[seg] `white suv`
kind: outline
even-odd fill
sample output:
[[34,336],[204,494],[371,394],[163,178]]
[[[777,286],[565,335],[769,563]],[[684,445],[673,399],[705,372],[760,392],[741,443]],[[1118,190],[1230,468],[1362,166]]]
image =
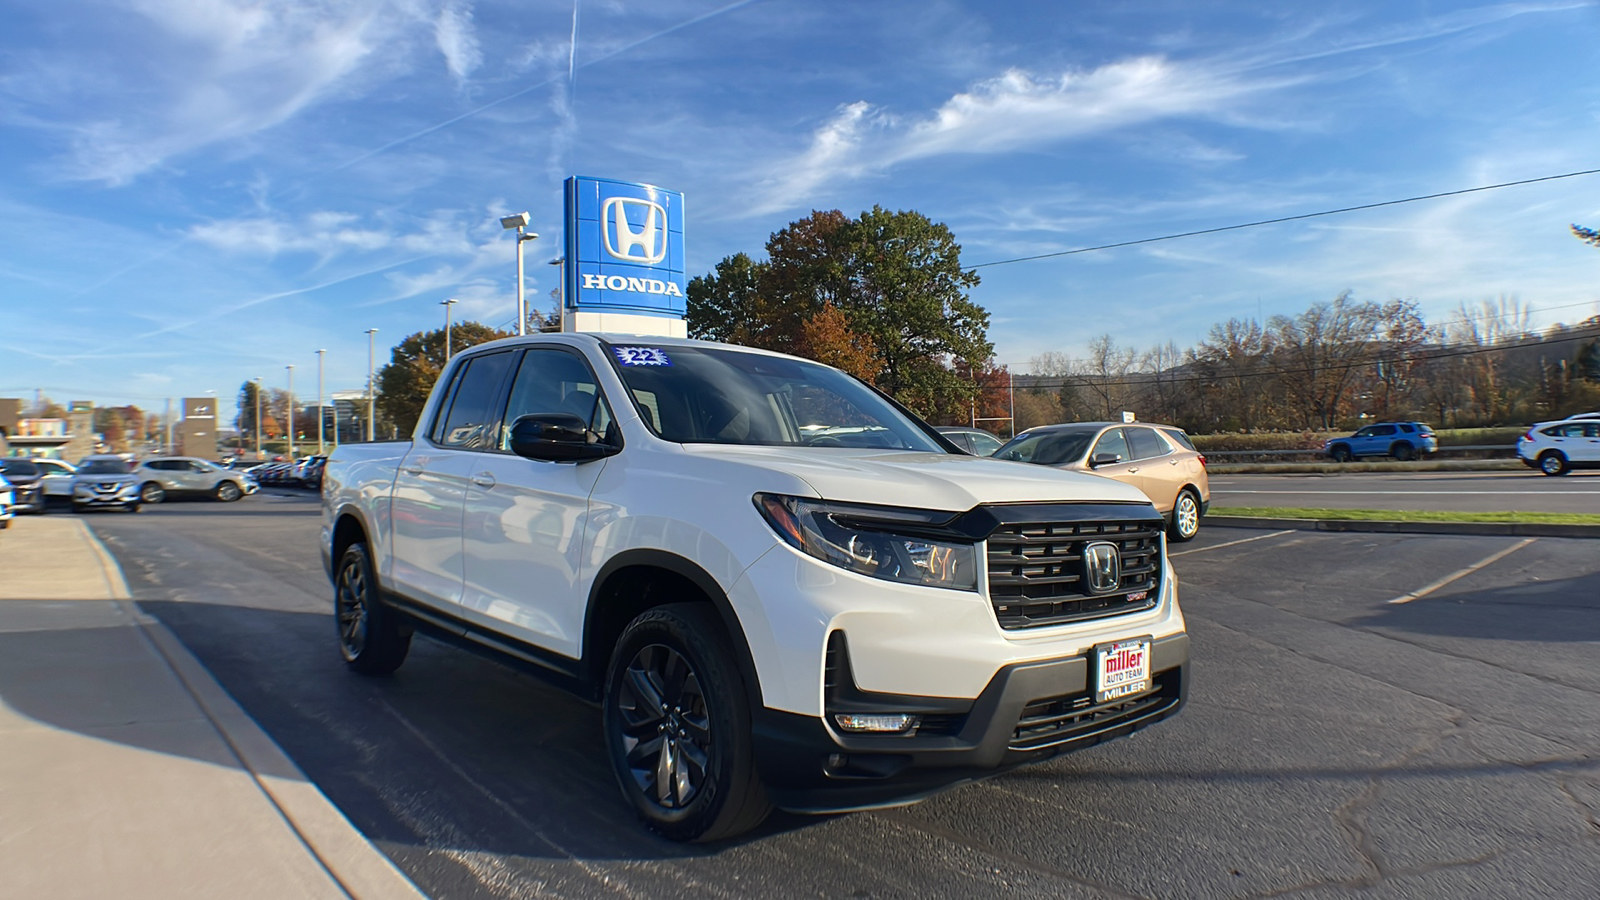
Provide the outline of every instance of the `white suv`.
[[1581,413],[1560,421],[1538,423],[1517,441],[1517,454],[1525,464],[1550,476],[1559,476],[1574,468],[1600,468],[1600,413]]
[[330,457],[324,478],[322,551],[334,588],[340,652],[352,670],[387,675],[405,660],[413,628],[501,655],[603,704],[603,737],[623,795],[647,826],[677,840],[712,840],[754,828],[773,806],[800,811],[842,811],[903,804],[940,789],[1133,732],[1176,713],[1186,698],[1188,641],[1165,548],[1163,518],[1137,488],[1105,478],[959,454],[895,401],[835,369],[791,357],[698,341],[568,333],[515,338],[480,345],[455,357],[434,388],[410,442],[342,445]]

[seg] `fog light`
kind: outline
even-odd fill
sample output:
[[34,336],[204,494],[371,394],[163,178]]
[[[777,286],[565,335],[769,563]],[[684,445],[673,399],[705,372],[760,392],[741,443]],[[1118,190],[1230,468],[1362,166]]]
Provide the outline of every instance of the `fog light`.
[[849,732],[895,733],[904,732],[915,728],[919,721],[917,716],[906,714],[885,715],[835,714],[835,722],[840,729]]

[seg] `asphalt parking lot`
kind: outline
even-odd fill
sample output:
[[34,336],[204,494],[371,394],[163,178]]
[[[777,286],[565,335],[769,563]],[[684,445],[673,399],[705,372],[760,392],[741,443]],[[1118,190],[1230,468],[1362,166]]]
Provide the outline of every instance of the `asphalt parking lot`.
[[1146,732],[893,811],[824,818],[776,816],[754,837],[724,846],[687,847],[656,840],[636,828],[602,763],[597,711],[515,671],[424,639],[395,678],[373,681],[345,673],[335,651],[328,587],[316,553],[317,505],[314,496],[267,492],[235,504],[181,503],[86,518],[120,561],[140,606],[163,620],[337,805],[426,891],[438,897],[974,897],[1593,897],[1600,878],[1600,559],[1595,540],[1211,530],[1173,552],[1197,661],[1191,703],[1181,715]]

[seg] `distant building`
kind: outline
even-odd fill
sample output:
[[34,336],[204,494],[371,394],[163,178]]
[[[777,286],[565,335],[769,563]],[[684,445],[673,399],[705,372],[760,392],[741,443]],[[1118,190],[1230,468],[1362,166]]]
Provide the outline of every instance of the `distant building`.
[[196,398],[183,398],[182,403],[183,418],[175,425],[174,443],[176,455],[197,457],[209,459],[215,457],[218,451],[217,442],[217,432],[216,399],[209,397]]
[[22,418],[21,413],[23,400],[14,398],[0,398],[0,455],[19,455],[54,458],[76,461],[97,451],[99,441],[93,430],[93,404],[87,401],[74,401],[70,404],[67,418]]

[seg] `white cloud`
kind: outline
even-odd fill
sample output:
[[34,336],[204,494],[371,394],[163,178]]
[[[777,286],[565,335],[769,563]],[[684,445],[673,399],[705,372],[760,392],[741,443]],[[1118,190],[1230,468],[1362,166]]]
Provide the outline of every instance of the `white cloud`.
[[956,94],[922,117],[897,117],[862,100],[842,107],[813,134],[810,148],[796,158],[770,167],[785,174],[763,181],[764,197],[751,212],[762,213],[789,208],[832,179],[862,177],[908,161],[958,154],[1007,154],[1100,135],[1134,126],[1175,119],[1223,119],[1247,97],[1296,84],[1298,80],[1280,77],[1247,79],[1205,63],[1177,62],[1158,56],[1145,56],[1111,63],[1096,69],[1041,76],[1014,68]]
[[94,107],[107,111],[88,114],[59,126],[69,133],[73,159],[67,171],[70,178],[123,185],[179,156],[222,142],[244,138],[281,124],[336,93],[363,67],[392,65],[394,61],[374,50],[399,41],[417,22],[407,2],[291,2],[263,4],[231,0],[130,0],[129,6],[154,29],[144,36],[151,45],[143,55],[109,59],[107,65],[127,64],[126,85],[108,88],[94,97],[74,97],[77,108]]
[[459,83],[464,84],[484,60],[475,31],[470,6],[453,3],[440,10],[436,21],[434,33],[437,46],[445,58],[449,70]]
[[395,239],[390,233],[357,226],[357,217],[349,214],[323,211],[311,213],[298,223],[271,217],[220,220],[195,226],[187,232],[191,238],[209,246],[231,253],[271,256],[294,252],[308,252],[326,258],[345,250],[373,251],[389,246]]

